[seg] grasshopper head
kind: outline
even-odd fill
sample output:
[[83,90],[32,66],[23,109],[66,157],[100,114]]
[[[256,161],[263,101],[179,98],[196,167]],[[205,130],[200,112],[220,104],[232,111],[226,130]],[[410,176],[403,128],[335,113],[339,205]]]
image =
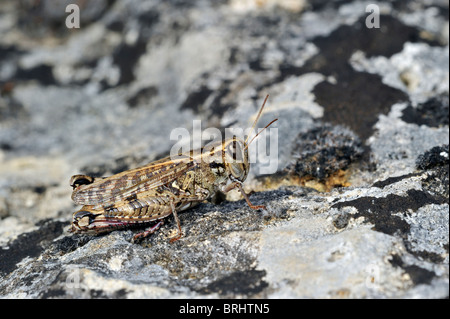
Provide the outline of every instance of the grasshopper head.
[[[278,119],[274,119],[259,132],[253,138],[249,143],[248,140],[250,136],[249,134],[246,140],[244,141],[235,137],[228,139],[223,142],[222,149],[222,154],[225,167],[227,175],[232,181],[236,181],[243,182],[247,177],[250,167],[248,153],[248,147],[259,134]],[[260,117],[269,95],[267,95],[260,109],[251,129],[252,130],[254,129]]]
[[235,180],[242,182],[246,180],[250,167],[248,155],[248,150],[245,146],[245,143],[241,140],[235,137],[225,140],[223,146],[223,159],[227,175],[230,179]]

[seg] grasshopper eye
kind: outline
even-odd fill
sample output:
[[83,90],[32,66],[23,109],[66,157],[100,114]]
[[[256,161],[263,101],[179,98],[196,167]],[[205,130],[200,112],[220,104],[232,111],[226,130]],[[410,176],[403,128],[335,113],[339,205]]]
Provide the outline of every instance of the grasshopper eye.
[[232,178],[236,180],[243,181],[246,179],[248,172],[248,153],[244,146],[244,142],[234,139],[227,144],[225,148],[225,156],[224,156],[226,168],[230,178]]
[[227,157],[226,159],[230,162],[234,162],[241,163],[244,161],[243,150],[240,144],[242,143],[240,143],[235,140],[234,140],[228,144],[226,148]]

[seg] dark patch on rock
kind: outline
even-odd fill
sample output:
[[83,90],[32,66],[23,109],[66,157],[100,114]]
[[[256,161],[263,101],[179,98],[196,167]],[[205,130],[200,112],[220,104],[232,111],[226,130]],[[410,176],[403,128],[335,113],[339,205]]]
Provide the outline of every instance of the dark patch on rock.
[[151,100],[156,96],[158,95],[158,89],[154,86],[149,86],[151,87],[147,87],[140,90],[135,94],[127,100],[127,104],[131,107],[129,108],[134,108],[141,105],[148,105],[150,101]]
[[395,267],[403,269],[410,277],[412,281],[415,285],[424,284],[430,284],[433,278],[436,277],[436,273],[420,267],[415,265],[406,265],[401,258],[401,257],[395,254],[396,255],[392,255],[392,259],[388,261]]
[[151,28],[160,21],[160,14],[157,10],[150,10],[143,12],[138,15],[138,21],[141,28]]
[[224,81],[224,82],[221,86],[214,94],[214,98],[211,103],[211,110],[209,116],[212,117],[214,116],[218,118],[221,118],[226,111],[230,108],[234,107],[235,105],[231,103],[227,103],[223,102],[223,100],[230,92],[230,90],[228,86],[229,82],[228,81]]
[[16,58],[22,55],[26,52],[22,50],[17,48],[18,47],[14,45],[10,45],[0,44],[0,63],[4,62],[7,59],[12,58]]
[[[290,65],[281,66],[279,82],[292,75],[299,75],[311,72],[317,72],[329,76],[334,76],[338,82],[340,81],[347,82],[353,78],[357,72],[353,69],[349,63],[350,57],[357,51],[363,51],[367,57],[378,56],[382,56],[391,57],[392,55],[401,51],[405,42],[416,42],[420,41],[438,45],[436,42],[430,42],[420,38],[420,31],[413,27],[407,26],[393,16],[381,15],[380,19],[382,28],[374,28],[370,29],[365,26],[366,15],[351,25],[342,25],[328,35],[317,37],[311,41],[319,48],[319,53],[314,56],[305,63],[303,67],[298,67]],[[359,94],[367,94],[366,90],[362,90]],[[389,33],[389,37],[385,36]]]
[[384,187],[398,182],[405,179],[409,178],[413,176],[417,176],[419,174],[415,173],[409,173],[411,174],[407,174],[395,177],[390,177],[384,180],[375,182],[372,186],[373,187],[384,188]]
[[377,123],[380,114],[387,114],[390,110],[392,105],[398,102],[404,101],[408,101],[407,95],[401,91],[383,84],[380,76],[372,74],[352,71],[348,71],[352,75],[347,79],[340,80],[335,84],[325,81],[316,85],[313,92],[315,94],[317,103],[325,108],[323,119],[324,121],[347,126],[351,129],[364,141],[372,135],[374,131],[373,125]]
[[444,262],[445,260],[444,255],[440,254],[434,252],[422,250],[422,251],[415,250],[412,248],[410,243],[407,243],[406,247],[408,251],[412,253],[415,256],[420,258],[421,260],[425,260],[432,263],[437,264]]
[[205,102],[207,98],[211,95],[213,91],[203,84],[198,90],[191,92],[183,103],[180,108],[181,110],[188,109],[189,109],[195,112],[195,113],[199,113],[200,109],[200,108]]
[[[226,96],[230,93],[229,81],[225,80],[217,90],[211,90],[206,84],[202,84],[198,89],[190,93],[186,99],[181,106],[179,110],[189,109],[198,114],[204,113],[209,119],[214,117],[220,119],[225,112],[234,105],[223,101]],[[204,75],[204,79],[201,80],[206,82],[208,81],[207,75]]]
[[426,125],[432,127],[439,127],[449,125],[449,95],[441,95],[430,99],[425,102],[420,104],[414,108],[410,103],[403,111],[402,120],[408,123],[414,123],[420,125]]
[[445,196],[447,204],[449,200],[449,146],[447,143],[446,145],[433,147],[433,148],[418,156],[416,163],[416,168],[423,170],[430,170],[426,179],[422,181],[422,187],[429,192],[438,196]]
[[433,278],[436,277],[436,273],[434,271],[430,271],[428,270],[415,265],[410,265],[408,266],[404,266],[403,269],[404,269],[406,273],[408,273],[411,279],[415,285],[424,284],[430,284]]
[[438,166],[434,169],[428,173],[428,177],[422,181],[422,185],[423,189],[437,196],[442,196],[446,198],[446,202],[449,203],[449,165]]
[[227,276],[220,279],[207,285],[206,287],[197,291],[204,294],[215,293],[222,295],[233,294],[231,295],[239,294],[243,294],[249,296],[257,294],[263,290],[268,287],[268,283],[263,280],[263,278],[267,273],[263,270],[250,269],[246,271],[236,271]]
[[11,151],[15,148],[9,143],[5,142],[1,142],[0,145],[0,150],[5,151]]
[[433,148],[418,156],[416,163],[416,167],[419,169],[424,170],[430,169],[438,166],[449,165],[449,146],[447,143],[446,145],[433,147]]
[[429,170],[427,178],[421,182],[424,189],[437,196],[442,196],[446,198],[446,202],[449,203],[449,144],[434,147],[423,154],[419,155],[416,161],[416,167],[421,170]]
[[[326,80],[318,84],[313,91],[316,96],[316,101],[325,108],[323,120],[338,124],[343,124],[348,126],[364,140],[371,136],[373,132],[373,125],[377,122],[379,114],[387,114],[394,103],[410,100],[404,92],[383,84],[380,76],[356,71],[350,66],[349,61],[352,54],[358,50],[364,51],[367,57],[378,56],[384,56],[389,57],[401,51],[405,42],[420,42],[420,31],[413,27],[407,26],[392,16],[381,16],[382,25],[381,29],[370,29],[365,27],[365,17],[359,20],[352,26],[342,26],[327,36],[314,39],[313,43],[320,48],[320,52],[312,58],[299,70],[301,73],[316,72],[335,77],[337,81],[334,85]],[[348,40],[352,39],[350,46]]]
[[[365,24],[366,16],[362,17],[352,25],[343,25],[338,28],[326,36],[319,36],[311,41],[319,48],[319,53],[311,59],[305,64],[304,69],[310,72],[319,72],[326,75],[335,76],[339,80],[351,77],[353,75],[345,72],[351,68],[348,62],[352,54],[359,50],[365,52],[367,57],[380,56],[390,57],[394,54],[400,52],[403,48],[404,43],[409,42],[424,42],[434,45],[438,45],[438,43],[425,40],[420,38],[420,32],[417,28],[405,25],[395,17],[387,15],[380,15],[380,28],[367,28]],[[389,34],[388,38],[385,34]]]
[[133,44],[121,43],[115,50],[113,53],[113,63],[119,67],[120,71],[120,77],[117,85],[127,84],[131,82],[135,79],[134,68],[138,62],[140,57],[146,52],[147,41],[143,39],[139,39]]
[[105,292],[101,290],[91,289],[90,288],[89,293],[91,298],[100,299],[104,299],[108,298],[108,297]]
[[13,271],[21,260],[26,257],[34,257],[39,255],[49,243],[53,239],[57,237],[62,233],[65,223],[58,221],[49,220],[40,222],[38,226],[40,226],[37,230],[26,233],[20,234],[17,239],[16,239],[7,245],[8,249],[0,248],[0,274],[4,275]]
[[360,157],[363,151],[359,138],[349,130],[342,127],[336,126],[327,123],[320,126],[318,126],[304,133],[300,133],[297,138],[293,150],[293,155],[294,161],[285,169],[289,172],[298,176],[310,176],[319,180],[323,181],[333,173],[339,170],[343,170]]
[[116,20],[110,21],[110,22],[106,24],[106,28],[110,30],[115,32],[119,32],[119,33],[123,31],[125,26],[125,22],[119,19],[118,19]]
[[39,297],[43,299],[47,299],[62,298],[65,296],[67,296],[67,291],[62,288],[53,288],[53,287],[49,289],[48,290],[41,293]]
[[262,66],[262,62],[261,57],[258,57],[253,59],[248,62],[249,68],[254,71],[262,71],[266,70],[266,68]]
[[43,194],[47,190],[47,186],[41,185],[37,186],[32,187],[33,191],[38,194]]
[[66,236],[60,239],[53,242],[49,248],[49,252],[52,252],[53,255],[63,255],[73,251],[80,247],[84,246],[87,243],[93,238],[93,236],[85,235],[80,235],[76,234],[71,236]]
[[410,210],[415,211],[424,206],[430,204],[441,204],[445,203],[445,199],[431,195],[427,192],[414,190],[412,189],[407,191],[407,196],[404,197],[392,194],[385,197],[378,198],[374,197],[363,197],[349,201],[336,203],[331,207],[339,209],[343,207],[354,206],[359,212],[353,215],[356,218],[363,216],[366,220],[374,225],[373,229],[377,231],[392,235],[398,232],[401,234],[407,234],[410,230],[410,225],[403,219],[399,216],[394,215],[394,213],[401,213],[406,214]]
[[25,81],[34,80],[38,81],[41,85],[53,85],[57,83],[53,75],[53,70],[51,66],[44,64],[42,64],[29,69],[24,69],[19,67],[15,75],[15,80],[21,80]]
[[413,27],[407,26],[394,17],[382,15],[379,19],[383,22],[380,29],[370,29],[365,26],[365,16],[352,25],[343,25],[326,36],[319,36],[311,41],[319,48],[319,53],[310,59],[301,67],[285,64],[280,67],[280,75],[277,81],[281,81],[292,75],[300,75],[312,72],[317,72],[328,76],[332,76],[336,79],[336,83],[324,81],[316,85],[313,91],[316,97],[316,102],[325,108],[323,120],[327,122],[346,125],[359,135],[361,139],[365,140],[373,134],[373,125],[377,122],[379,114],[387,114],[393,104],[410,100],[404,92],[386,85],[378,75],[355,71],[349,63],[352,54],[358,50],[363,51],[367,57],[378,56],[384,56],[389,57],[401,51],[405,42],[416,42],[421,41],[433,44],[438,44],[420,38],[420,31]]

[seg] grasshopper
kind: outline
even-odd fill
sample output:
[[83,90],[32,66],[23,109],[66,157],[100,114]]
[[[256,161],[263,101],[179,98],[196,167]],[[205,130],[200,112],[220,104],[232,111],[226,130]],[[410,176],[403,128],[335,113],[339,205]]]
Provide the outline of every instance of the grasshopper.
[[[73,188],[72,199],[76,204],[84,205],[80,210],[73,213],[71,232],[96,234],[137,226],[145,226],[153,224],[150,228],[134,236],[133,241],[139,240],[148,236],[160,228],[165,218],[172,214],[177,225],[178,231],[176,235],[170,239],[171,243],[181,238],[182,232],[178,212],[183,211],[211,198],[218,191],[227,192],[237,187],[250,207],[255,210],[266,208],[262,205],[253,205],[244,190],[242,185],[247,177],[250,167],[248,152],[248,148],[251,143],[262,131],[262,130],[247,144],[249,136],[243,141],[235,137],[213,143],[209,147],[206,153],[202,147],[199,151],[192,151],[175,159],[168,157],[152,162],[144,166],[122,172],[109,177],[102,177],[98,178],[86,175],[75,175],[71,177],[70,184]],[[258,121],[268,97],[267,95],[252,127],[252,132]],[[266,126],[263,130],[277,120],[276,118]]]

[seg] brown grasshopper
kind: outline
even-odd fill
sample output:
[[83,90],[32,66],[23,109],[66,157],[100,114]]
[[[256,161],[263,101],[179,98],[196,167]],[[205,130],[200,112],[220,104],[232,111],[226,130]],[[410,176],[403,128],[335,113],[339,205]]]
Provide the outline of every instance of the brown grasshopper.
[[[173,242],[181,238],[182,234],[180,223],[177,213],[192,207],[203,201],[210,199],[218,191],[227,192],[237,187],[251,209],[265,209],[263,205],[253,205],[250,201],[242,186],[249,172],[248,148],[250,144],[262,131],[262,130],[247,144],[249,135],[245,141],[235,137],[211,144],[205,153],[203,148],[199,151],[192,151],[176,159],[168,157],[152,162],[144,166],[122,172],[112,176],[98,178],[85,175],[75,175],[71,177],[70,184],[73,188],[72,198],[75,203],[84,205],[81,209],[73,214],[71,232],[78,233],[91,233],[96,234],[136,226],[142,226],[155,223],[151,228],[134,236],[133,241],[143,238],[155,232],[163,223],[164,218],[172,214],[177,224],[178,232],[169,242]],[[268,97],[267,95],[252,127],[252,132],[258,121]],[[276,118],[266,126],[263,130],[277,120]]]

